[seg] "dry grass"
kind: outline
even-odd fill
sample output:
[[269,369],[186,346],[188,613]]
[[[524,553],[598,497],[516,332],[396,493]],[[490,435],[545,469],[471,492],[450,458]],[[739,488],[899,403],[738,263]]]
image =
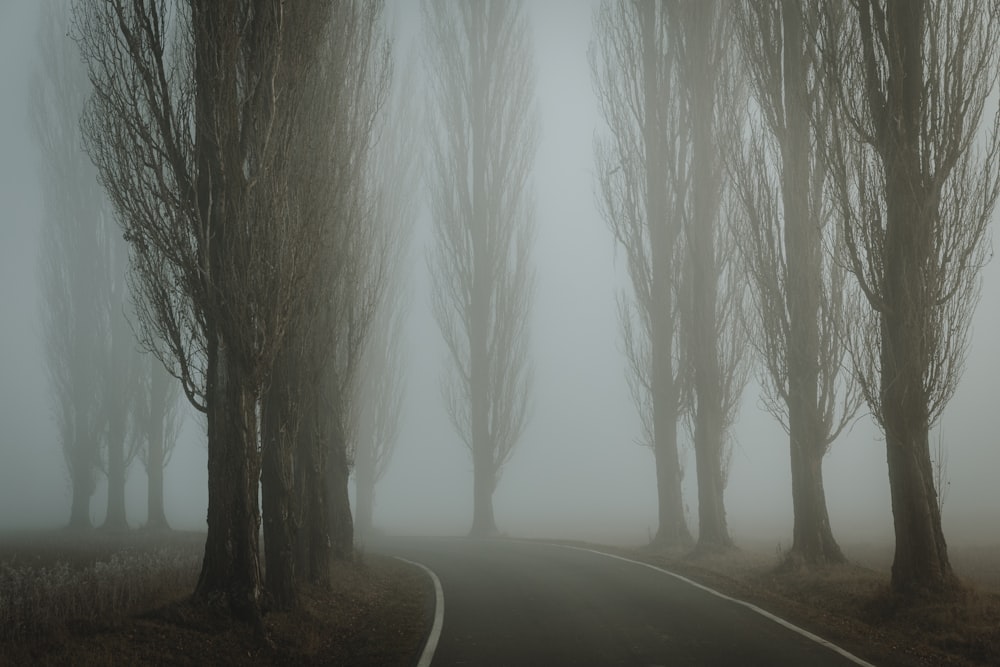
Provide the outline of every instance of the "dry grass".
[[175,599],[180,591],[192,591],[198,573],[203,537],[190,534],[141,534],[65,533],[25,533],[4,536],[0,544],[0,641],[18,641],[52,634],[99,619],[106,623],[119,622],[129,616]]
[[210,607],[193,605],[188,601],[199,567],[205,535],[174,533],[156,535],[91,533],[84,535],[60,534],[3,536],[0,545],[0,664],[62,665],[155,664],[183,665],[296,664],[406,665],[415,663],[427,633],[433,596],[431,585],[422,572],[392,559],[373,556],[334,565],[332,590],[305,587],[301,592],[301,606],[293,612],[271,613],[264,618],[269,641],[263,641],[251,628]]

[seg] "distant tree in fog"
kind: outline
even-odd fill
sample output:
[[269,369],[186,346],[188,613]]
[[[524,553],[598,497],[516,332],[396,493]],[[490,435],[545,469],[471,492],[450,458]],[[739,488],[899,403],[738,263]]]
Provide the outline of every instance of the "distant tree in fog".
[[120,237],[108,201],[97,179],[97,172],[82,147],[78,122],[90,91],[87,73],[69,36],[69,4],[60,0],[47,0],[40,5],[39,52],[30,102],[33,129],[40,151],[40,177],[44,196],[39,265],[43,297],[41,316],[49,378],[62,447],[70,478],[72,502],[69,525],[73,527],[91,527],[90,501],[102,463],[102,445],[109,436],[109,416],[128,416],[125,412],[108,410],[118,394],[108,367],[113,351],[121,348],[122,340],[111,342],[111,326],[119,322],[111,317],[112,283],[122,275],[114,276],[116,237]]
[[375,487],[386,471],[398,442],[401,413],[406,384],[402,346],[405,321],[407,311],[403,302],[404,291],[398,290],[395,297],[380,305],[373,322],[370,338],[366,344],[358,390],[354,404],[356,423],[353,433],[354,443],[354,468],[356,495],[355,512],[355,530],[362,535],[372,530],[375,501]]
[[723,167],[724,141],[740,132],[726,125],[732,118],[727,109],[745,103],[737,80],[731,46],[733,36],[730,3],[711,0],[695,2],[668,2],[666,14],[670,47],[676,50],[677,78],[686,142],[680,149],[687,158],[684,200],[685,283],[681,306],[683,356],[690,367],[692,385],[687,397],[694,445],[698,492],[699,529],[696,550],[702,553],[731,546],[725,513],[724,496],[732,445],[729,434],[748,375],[746,330],[743,313],[746,287],[736,252],[731,192]]
[[113,224],[113,218],[109,218],[109,238],[106,257],[101,262],[105,273],[104,279],[108,286],[106,303],[102,305],[107,324],[103,353],[103,407],[107,414],[107,429],[105,434],[104,467],[107,478],[107,511],[103,528],[109,530],[125,530],[129,528],[126,511],[125,490],[129,467],[138,451],[139,440],[130,436],[131,422],[134,418],[135,402],[143,379],[142,374],[147,368],[129,321],[129,314],[132,310],[131,297],[126,279],[128,268],[128,248],[117,226]]
[[431,115],[429,182],[435,243],[428,260],[433,282],[433,310],[449,352],[450,372],[442,384],[450,419],[472,454],[474,480],[472,535],[496,533],[492,499],[499,477],[527,423],[530,379],[527,329],[533,283],[530,255],[534,224],[529,180],[536,144],[531,43],[522,3],[493,1],[472,3],[429,0],[423,4],[429,55],[429,94],[436,113]]
[[163,530],[169,528],[164,509],[164,471],[176,447],[181,421],[179,410],[180,386],[176,379],[167,372],[160,361],[152,355],[146,355],[144,361],[146,366],[142,373],[142,384],[136,397],[133,412],[133,437],[137,443],[138,455],[147,473],[147,519],[145,527],[149,529]]
[[356,493],[355,522],[357,533],[363,534],[372,530],[376,485],[386,471],[397,444],[406,383],[403,349],[403,337],[411,292],[407,284],[411,268],[408,251],[418,207],[414,204],[420,173],[418,121],[414,120],[415,72],[412,64],[394,77],[392,94],[382,114],[385,119],[380,125],[367,175],[367,192],[371,200],[371,222],[384,230],[378,237],[385,247],[379,256],[384,263],[383,286],[361,359],[351,413],[354,423],[351,429]]
[[664,5],[651,2],[637,3],[630,0],[609,0],[595,13],[595,32],[590,51],[591,66],[601,112],[611,134],[595,142],[601,212],[627,259],[632,290],[619,298],[619,314],[623,330],[630,388],[641,418],[646,442],[653,450],[657,483],[659,525],[654,541],[661,545],[690,544],[691,536],[685,521],[681,487],[683,471],[678,452],[677,431],[681,412],[685,370],[680,347],[680,303],[683,287],[683,210],[688,184],[688,132],[682,121],[674,49],[670,48]]
[[980,127],[986,101],[996,94],[1000,59],[1000,18],[995,3],[973,0],[942,2],[855,1],[848,6],[831,0],[822,2],[821,21],[809,31],[819,36],[824,76],[839,103],[831,118],[830,173],[836,194],[848,264],[866,303],[864,318],[853,327],[859,335],[850,345],[854,368],[871,411],[885,434],[896,543],[890,588],[898,594],[953,590],[959,585],[953,573],[942,529],[928,434],[958,385],[965,354],[968,326],[979,292],[979,271],[990,253],[987,232],[1000,188],[1000,115],[995,115],[986,128]]
[[743,65],[755,103],[744,136],[731,142],[730,175],[742,206],[737,236],[754,298],[755,325],[750,339],[761,363],[761,384],[766,407],[781,422],[789,436],[792,481],[793,537],[788,563],[839,563],[845,560],[832,534],[823,484],[822,461],[831,444],[857,412],[862,398],[851,374],[842,371],[847,351],[843,343],[850,316],[842,258],[836,256],[838,228],[822,146],[829,140],[829,116],[834,105],[814,63],[814,44],[807,34],[807,25],[814,23],[818,3],[811,0],[764,0],[735,4],[736,34],[741,47]]

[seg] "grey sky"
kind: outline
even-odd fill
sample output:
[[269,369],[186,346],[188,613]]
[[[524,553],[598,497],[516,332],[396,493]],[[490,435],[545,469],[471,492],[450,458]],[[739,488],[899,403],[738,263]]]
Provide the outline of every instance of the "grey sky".
[[[592,3],[569,0],[528,1],[535,45],[540,136],[535,173],[538,236],[534,254],[538,286],[531,329],[535,377],[533,418],[498,487],[494,502],[499,529],[513,534],[594,537],[595,524],[610,538],[641,542],[656,527],[655,482],[650,451],[635,444],[640,426],[627,389],[615,304],[616,291],[625,285],[623,261],[594,205],[593,136],[602,127],[593,98],[587,54]],[[57,526],[69,517],[66,479],[52,421],[41,353],[36,261],[41,201],[27,116],[27,88],[33,65],[36,8],[33,0],[0,0],[0,495],[0,528],[23,524],[27,507],[32,521]],[[472,475],[470,457],[448,423],[438,385],[445,353],[430,311],[424,253],[430,224],[423,215],[415,239],[409,340],[408,394],[397,454],[377,492],[376,524],[393,531],[463,533],[471,518]],[[949,446],[950,479],[944,524],[948,536],[974,536],[972,522],[986,522],[982,540],[1000,540],[1000,391],[1000,356],[994,344],[1000,316],[1000,266],[994,261],[984,272],[984,290],[975,319],[965,376],[942,421]],[[760,529],[778,541],[791,532],[790,480],[785,434],[758,404],[756,386],[749,386],[735,430],[737,441],[726,498],[731,530],[738,543]],[[867,417],[834,445],[824,467],[834,533],[892,540],[884,446]],[[204,435],[190,419],[177,453],[167,472],[167,514],[173,525],[203,526],[206,484]],[[129,485],[130,518],[134,525],[145,518],[144,474],[137,466]],[[414,2],[397,3],[399,30],[413,38],[420,17]],[[696,514],[692,455],[688,452],[685,496],[693,528]],[[104,515],[100,493],[91,504],[97,517]]]

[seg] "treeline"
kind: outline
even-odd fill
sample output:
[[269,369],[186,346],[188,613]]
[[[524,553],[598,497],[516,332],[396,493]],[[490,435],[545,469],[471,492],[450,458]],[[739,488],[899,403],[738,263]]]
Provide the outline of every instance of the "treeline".
[[[421,169],[412,92],[398,73],[378,0],[77,0],[71,9],[49,2],[51,16],[73,16],[69,27],[48,23],[37,116],[47,178],[46,325],[56,400],[74,493],[88,502],[98,442],[105,442],[109,479],[127,459],[129,429],[148,434],[165,418],[150,398],[120,418],[115,398],[132,372],[113,355],[135,349],[121,316],[205,418],[208,438],[208,535],[195,601],[225,602],[238,617],[259,621],[262,605],[292,607],[299,582],[325,583],[332,559],[352,557],[354,525],[346,484],[356,461],[360,524],[371,526],[374,487],[397,435],[402,375],[399,351],[403,272],[417,175],[426,171],[435,243],[427,259],[433,283],[432,305],[449,354],[443,391],[448,413],[471,454],[474,478],[473,535],[496,533],[491,496],[530,416],[528,316],[533,288],[531,171],[537,136],[529,26],[523,2],[424,2],[427,76],[427,169]],[[601,211],[627,259],[631,285],[618,302],[631,387],[655,461],[660,523],[655,542],[709,552],[731,547],[724,502],[732,426],[748,376],[757,371],[768,406],[788,432],[795,534],[789,564],[842,561],[826,508],[821,461],[864,402],[885,434],[896,538],[892,588],[902,594],[956,587],[944,542],[928,434],[957,385],[1000,178],[998,116],[984,127],[983,112],[997,81],[1000,28],[995,8],[981,0],[943,2],[890,0],[604,1],[595,14],[590,60],[604,127],[595,145]],[[698,493],[697,543],[683,515],[679,440],[685,429],[693,443]]]
[[[126,529],[123,479],[133,452],[141,452],[151,471],[150,490],[163,495],[162,469],[176,434],[175,406],[180,391],[203,416],[208,440],[208,530],[203,564],[193,600],[223,604],[241,618],[258,622],[263,609],[295,606],[298,582],[327,583],[332,559],[353,557],[354,526],[346,487],[355,457],[368,498],[396,439],[402,376],[398,360],[385,365],[401,334],[401,289],[417,168],[408,98],[400,93],[381,1],[103,2],[45,2],[35,108],[47,196],[43,276],[46,292],[44,318],[53,393],[74,498],[71,525],[87,525],[94,468],[104,461],[110,478],[108,523]],[[153,524],[166,525],[161,502]]]
[[632,287],[619,302],[631,385],[654,456],[659,492],[658,545],[691,545],[681,502],[678,427],[686,427],[694,446],[698,495],[698,552],[729,547],[723,500],[729,453],[728,433],[749,367],[757,370],[766,404],[788,433],[792,480],[793,542],[786,565],[821,565],[843,561],[827,512],[821,462],[833,442],[865,402],[885,437],[895,534],[892,590],[903,595],[951,591],[957,586],[944,541],[929,433],[959,383],[969,323],[979,292],[979,272],[989,253],[987,231],[1000,188],[1000,116],[983,115],[997,84],[1000,29],[995,5],[977,0],[936,1],[864,0],[662,1],[606,0],[597,12],[590,58],[605,129],[597,141],[598,189],[605,219],[627,258]]
[[112,530],[128,530],[125,487],[132,464],[138,457],[147,473],[147,529],[168,528],[164,504],[164,470],[176,445],[180,421],[178,408],[179,386],[156,360],[139,350],[129,322],[133,319],[128,280],[128,248],[114,220],[114,212],[96,177],[96,171],[82,148],[79,123],[89,90],[87,74],[74,44],[68,38],[70,15],[68,3],[45,2],[41,8],[38,58],[29,101],[34,134],[41,154],[39,175],[45,193],[38,276],[44,298],[40,312],[52,405],[71,489],[70,528],[92,528],[91,501],[101,473],[107,478],[107,504],[103,527]]

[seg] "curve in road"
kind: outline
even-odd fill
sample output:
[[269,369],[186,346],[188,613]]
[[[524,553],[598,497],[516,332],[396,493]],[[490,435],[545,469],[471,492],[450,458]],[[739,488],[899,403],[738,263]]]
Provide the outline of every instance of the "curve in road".
[[439,578],[431,569],[421,563],[397,556],[396,559],[422,569],[431,578],[435,591],[435,598],[434,615],[431,628],[416,667],[430,667],[442,629],[444,613],[444,600],[442,587]]
[[[460,538],[408,538],[383,541],[370,547],[420,565],[429,571],[436,588],[435,620],[420,665],[475,665],[548,666],[571,665],[707,665],[844,667],[870,664],[845,650],[758,607],[727,596],[661,568],[611,554],[578,547],[506,540],[476,540]],[[444,618],[443,598],[448,597],[448,617]]]

